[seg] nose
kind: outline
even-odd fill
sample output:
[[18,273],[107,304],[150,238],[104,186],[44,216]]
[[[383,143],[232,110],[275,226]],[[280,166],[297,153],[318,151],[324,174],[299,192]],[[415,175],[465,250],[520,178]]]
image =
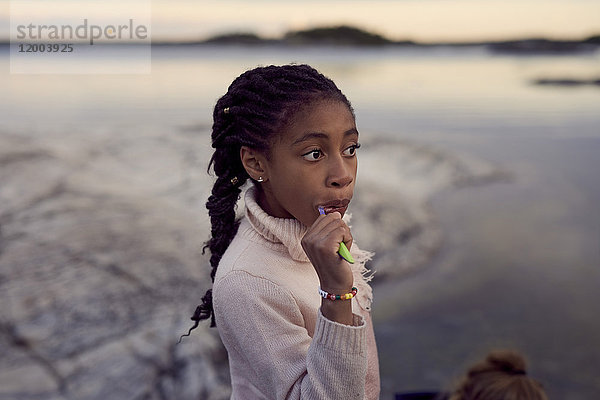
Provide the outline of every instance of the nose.
[[331,158],[328,166],[327,187],[345,187],[351,184],[354,179],[356,168],[356,163],[352,159],[348,159],[341,156]]

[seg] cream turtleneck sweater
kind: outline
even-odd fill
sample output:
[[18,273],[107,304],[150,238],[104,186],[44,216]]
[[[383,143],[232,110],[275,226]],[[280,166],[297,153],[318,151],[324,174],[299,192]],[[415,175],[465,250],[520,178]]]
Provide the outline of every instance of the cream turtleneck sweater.
[[[256,201],[256,188],[252,186],[245,194],[245,216],[241,221],[237,234],[223,256],[217,270],[213,287],[213,303],[218,331],[228,352],[232,386],[232,399],[379,399],[379,372],[376,346],[370,314],[372,295],[365,263],[373,254],[360,250],[354,242],[351,252],[356,261],[352,267],[358,294],[352,301],[354,327],[327,320],[320,311],[321,298],[318,293],[319,278],[301,246],[301,240],[308,228],[295,219],[274,218],[263,211]],[[344,216],[347,223],[350,216]]]

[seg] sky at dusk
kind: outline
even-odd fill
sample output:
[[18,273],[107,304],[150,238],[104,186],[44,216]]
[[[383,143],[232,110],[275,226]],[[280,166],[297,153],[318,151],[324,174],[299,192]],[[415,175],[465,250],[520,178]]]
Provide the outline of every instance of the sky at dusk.
[[[289,30],[346,24],[369,30],[397,40],[407,39],[421,41],[491,40],[530,37],[567,38],[577,39],[600,33],[600,0],[380,0],[339,0],[309,1],[261,0],[252,1],[230,0],[159,0],[113,1],[70,0],[52,1],[45,0],[39,2],[50,6],[57,15],[86,18],[99,11],[86,11],[85,3],[95,4],[110,10],[128,5],[135,8],[136,4],[151,4],[152,16],[152,39],[202,39],[213,35],[231,32],[253,32],[266,37],[277,37]],[[8,38],[10,30],[10,1],[0,0],[0,37]]]

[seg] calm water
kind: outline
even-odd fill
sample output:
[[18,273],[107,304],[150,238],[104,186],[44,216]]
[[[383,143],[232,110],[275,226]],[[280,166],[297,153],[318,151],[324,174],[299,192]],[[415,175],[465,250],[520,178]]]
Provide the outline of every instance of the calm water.
[[377,282],[374,317],[381,356],[383,399],[391,399],[394,391],[436,389],[448,384],[465,366],[495,347],[514,347],[524,352],[530,360],[532,374],[543,381],[553,399],[592,399],[600,397],[600,323],[597,317],[600,307],[600,179],[600,90],[596,87],[555,88],[533,86],[530,81],[537,78],[591,78],[600,76],[600,54],[553,57],[517,57],[488,55],[483,49],[361,50],[316,49],[293,51],[283,49],[181,48],[153,48],[151,75],[9,75],[8,48],[0,49],[1,131],[20,133],[73,130],[85,135],[88,130],[130,127],[159,131],[193,127],[202,129],[211,126],[212,107],[234,77],[249,67],[273,63],[308,62],[333,78],[353,102],[362,134],[382,138],[400,138],[493,163],[515,174],[512,182],[445,190],[430,200],[445,237],[438,253],[424,268],[399,282]]

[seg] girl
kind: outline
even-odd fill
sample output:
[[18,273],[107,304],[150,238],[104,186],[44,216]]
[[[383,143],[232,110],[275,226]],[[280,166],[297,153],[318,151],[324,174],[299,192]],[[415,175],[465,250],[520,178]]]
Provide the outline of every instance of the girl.
[[506,399],[525,400],[548,400],[542,385],[536,380],[527,375],[525,359],[518,352],[507,350],[492,351],[484,360],[470,367],[466,375],[449,399],[454,400],[502,400]]
[[[192,318],[197,326],[200,320],[211,318],[211,327],[216,325],[228,353],[232,385],[232,399],[377,399],[379,394],[379,375],[377,353],[370,313],[371,295],[365,263],[373,254],[357,249],[344,216],[353,194],[357,169],[358,133],[351,104],[333,82],[308,65],[283,65],[257,68],[244,73],[233,81],[225,95],[218,100],[213,115],[212,145],[215,151],[210,162],[217,178],[207,203],[212,226],[211,237],[207,244],[211,252],[213,288],[206,293]],[[242,186],[249,179],[252,183],[245,194],[245,216],[236,222],[235,210]],[[356,262],[351,264],[337,254],[343,241]]]

